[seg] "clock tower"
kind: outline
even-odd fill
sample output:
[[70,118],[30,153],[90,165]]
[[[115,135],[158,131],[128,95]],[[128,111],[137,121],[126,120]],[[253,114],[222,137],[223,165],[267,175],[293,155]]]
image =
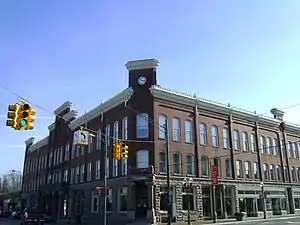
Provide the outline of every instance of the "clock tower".
[[159,65],[159,61],[154,59],[144,59],[146,60],[141,60],[131,61],[127,62],[125,66],[129,72],[129,87],[131,87],[135,90],[141,90],[146,88],[149,89],[152,85],[156,85],[157,84],[156,73],[156,69]]

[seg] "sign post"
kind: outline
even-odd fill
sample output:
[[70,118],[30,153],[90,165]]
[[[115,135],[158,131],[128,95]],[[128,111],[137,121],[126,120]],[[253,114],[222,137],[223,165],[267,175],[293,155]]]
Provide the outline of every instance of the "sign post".
[[210,165],[211,169],[211,182],[213,190],[212,193],[213,202],[212,200],[213,206],[213,210],[212,214],[213,218],[213,223],[216,223],[216,216],[217,218],[216,211],[216,200],[215,195],[216,197],[215,190],[215,189],[218,184],[218,167],[215,165]]

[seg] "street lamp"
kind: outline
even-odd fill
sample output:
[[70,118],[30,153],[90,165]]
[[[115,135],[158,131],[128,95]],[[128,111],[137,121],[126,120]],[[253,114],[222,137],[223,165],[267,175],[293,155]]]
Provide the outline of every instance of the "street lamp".
[[263,207],[263,218],[266,219],[266,205],[265,198],[264,183],[262,182],[260,183],[261,191],[261,196]]
[[191,218],[190,212],[191,204],[190,206],[191,202],[191,198],[193,193],[193,179],[191,178],[185,178],[183,181],[183,187],[185,192],[187,193],[188,197],[188,223],[189,225],[191,224],[191,220],[190,216]]

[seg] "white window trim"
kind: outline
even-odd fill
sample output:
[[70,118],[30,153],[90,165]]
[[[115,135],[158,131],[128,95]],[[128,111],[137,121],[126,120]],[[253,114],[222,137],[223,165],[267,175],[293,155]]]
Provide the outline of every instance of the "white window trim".
[[[148,138],[149,136],[149,115],[146,113],[141,113],[137,115],[136,118],[136,138]],[[144,119],[146,123],[147,122],[147,134],[145,135],[139,135],[139,121],[140,117],[143,121]],[[145,117],[147,117],[147,121],[146,118]]]
[[[94,192],[96,191],[92,191],[91,196],[91,213],[98,213],[99,211],[99,206],[100,200],[99,195]],[[97,200],[97,204],[98,202],[97,209],[98,210],[94,210],[94,201],[95,197]]]

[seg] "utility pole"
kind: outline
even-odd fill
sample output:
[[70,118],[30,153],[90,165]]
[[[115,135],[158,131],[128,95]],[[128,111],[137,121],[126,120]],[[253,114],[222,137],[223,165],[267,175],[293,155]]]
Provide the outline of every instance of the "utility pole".
[[173,215],[172,214],[172,198],[171,191],[172,193],[170,182],[170,160],[169,143],[168,127],[168,123],[166,121],[164,129],[166,141],[166,161],[167,183],[167,188],[168,206],[168,216],[167,225],[171,225]]
[[103,209],[104,213],[103,220],[103,225],[106,225],[107,221],[107,171],[108,173],[107,169],[107,165],[108,151],[108,143],[107,139],[110,137],[106,136],[105,139],[104,157],[104,205]]

